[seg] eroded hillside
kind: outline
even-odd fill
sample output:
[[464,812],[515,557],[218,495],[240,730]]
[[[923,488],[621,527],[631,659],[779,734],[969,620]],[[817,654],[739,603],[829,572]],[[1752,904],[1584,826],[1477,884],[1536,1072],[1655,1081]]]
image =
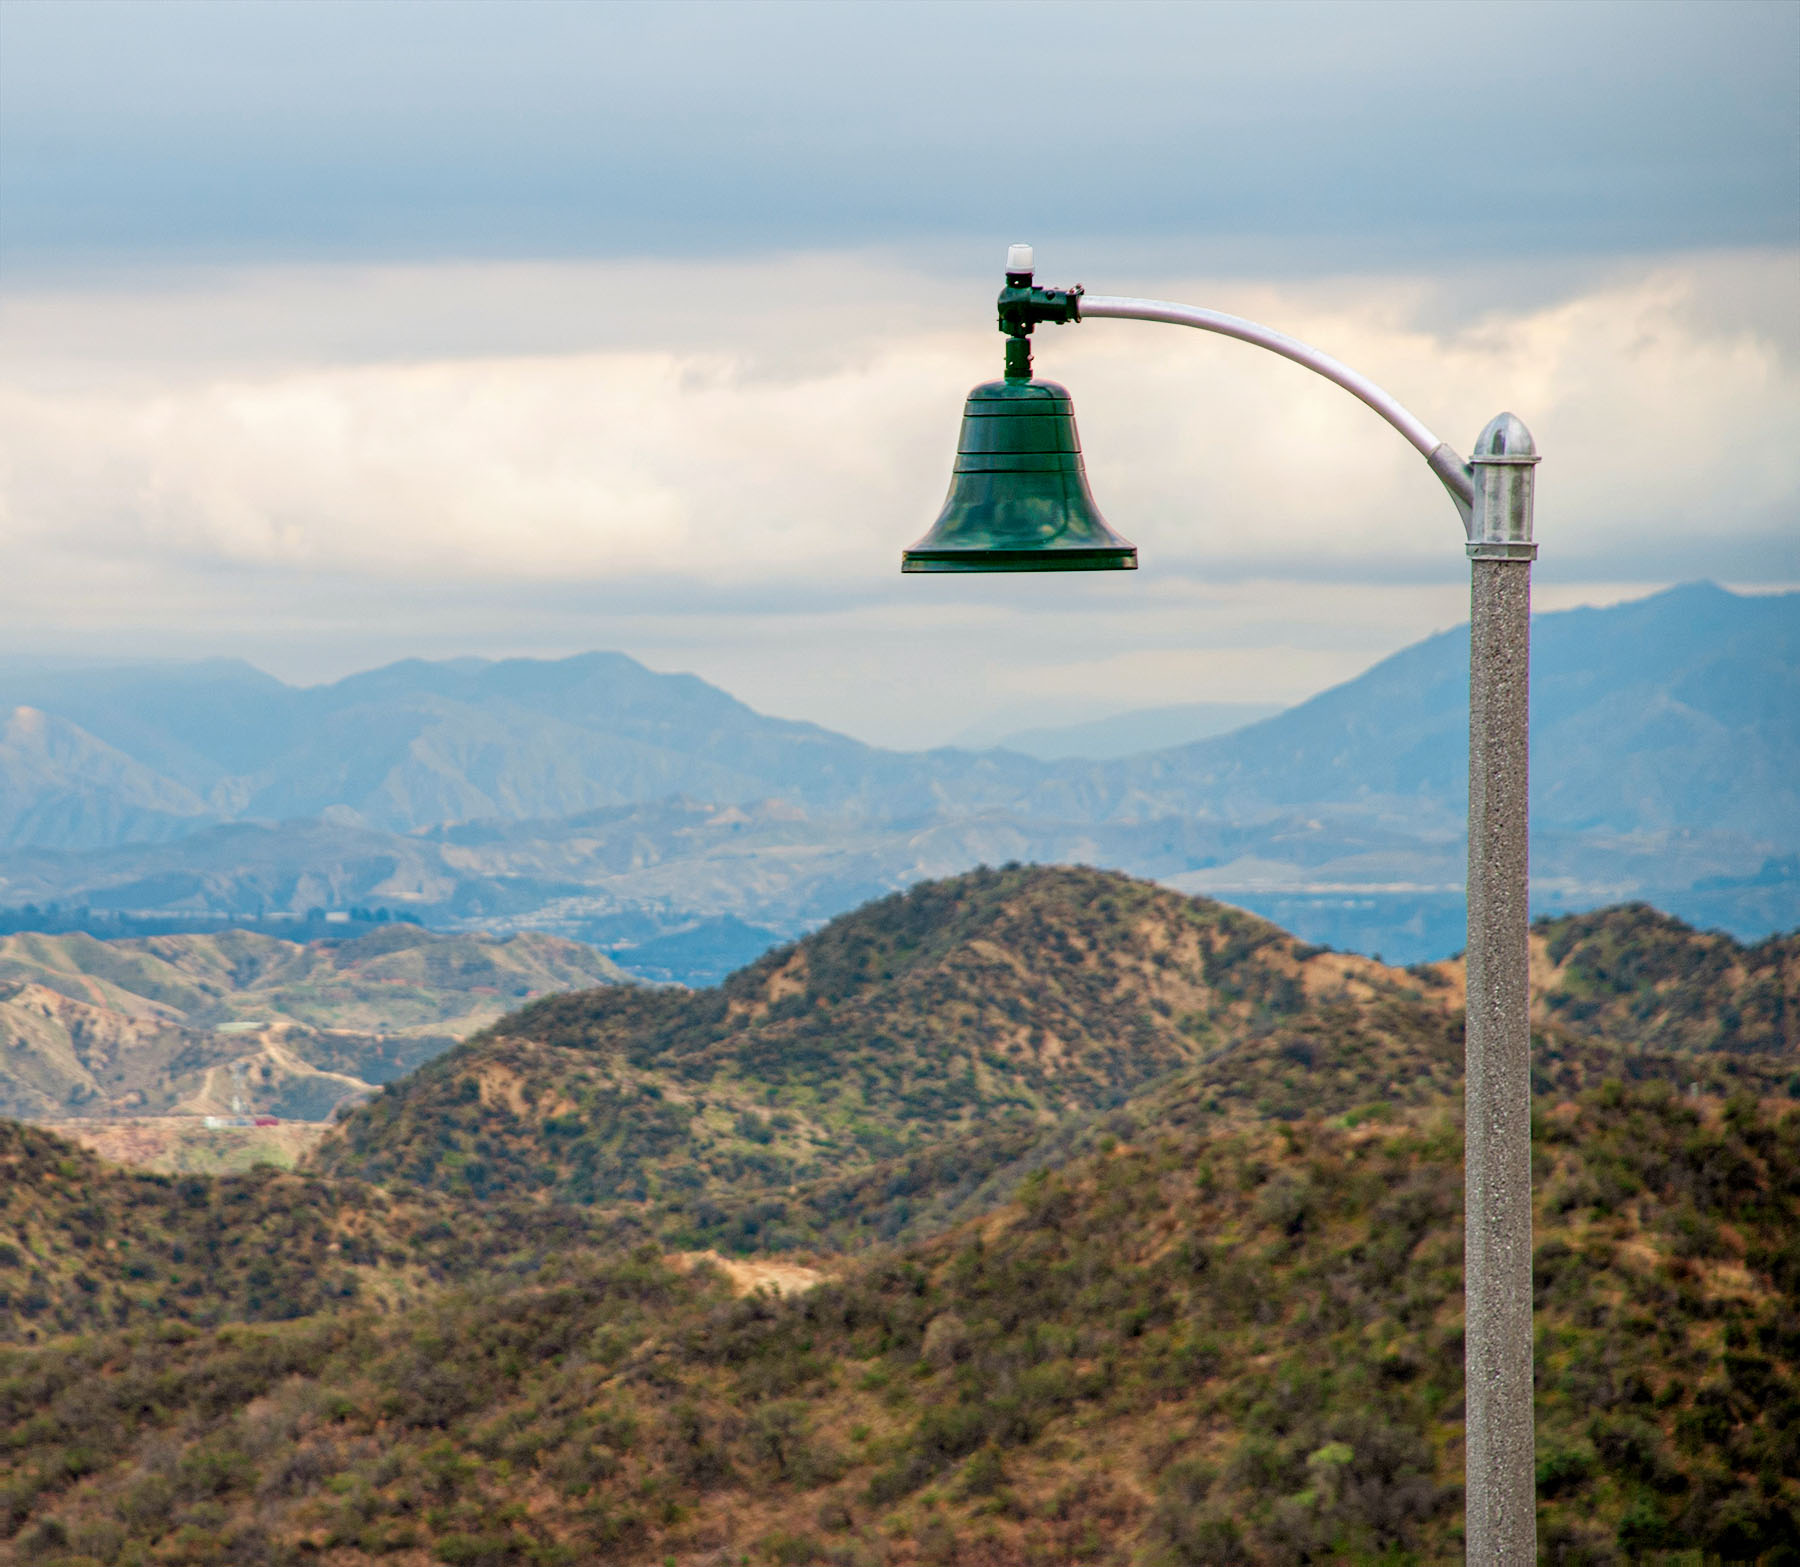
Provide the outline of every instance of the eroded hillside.
[[229,1110],[240,1091],[252,1108],[288,1119],[325,1120],[338,1103],[402,1075],[533,995],[627,979],[607,957],[577,943],[546,936],[451,936],[398,923],[352,941],[301,944],[247,931],[103,941],[84,935],[17,935],[0,939],[0,1114],[29,1117],[198,1115]]

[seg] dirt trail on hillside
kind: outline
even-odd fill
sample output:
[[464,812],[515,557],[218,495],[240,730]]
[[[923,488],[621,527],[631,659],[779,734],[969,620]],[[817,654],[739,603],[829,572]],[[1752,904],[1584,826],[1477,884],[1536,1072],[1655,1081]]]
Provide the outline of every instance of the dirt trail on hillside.
[[822,1270],[799,1264],[727,1257],[711,1250],[677,1253],[668,1260],[684,1272],[701,1263],[709,1264],[725,1274],[737,1295],[745,1295],[766,1289],[783,1296],[801,1294],[826,1281],[831,1276]]

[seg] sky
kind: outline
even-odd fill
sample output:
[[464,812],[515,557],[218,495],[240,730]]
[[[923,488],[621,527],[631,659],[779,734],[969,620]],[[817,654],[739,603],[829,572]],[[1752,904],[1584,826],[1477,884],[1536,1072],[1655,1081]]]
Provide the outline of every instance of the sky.
[[1749,590],[1800,585],[1800,7],[1787,3],[956,4],[220,3],[7,0],[0,8],[0,551],[0,656],[244,657],[290,680],[323,680],[394,658],[624,651],[659,669],[695,671],[765,710],[903,747],[1190,700],[1295,701],[1466,615],[1467,570],[1456,513],[1412,450],[1339,389],[1255,348],[1169,327],[1103,320],[1038,332],[1038,369],[1073,391],[1095,496],[1142,556],[1137,574],[901,579],[897,559],[941,505],[966,388],[1000,373],[991,306],[1008,242],[1034,242],[1042,281],[1202,304],[1269,322],[1362,370],[1460,449],[1503,407],[1527,421],[1540,443],[1538,608],[1616,601],[1703,576]]

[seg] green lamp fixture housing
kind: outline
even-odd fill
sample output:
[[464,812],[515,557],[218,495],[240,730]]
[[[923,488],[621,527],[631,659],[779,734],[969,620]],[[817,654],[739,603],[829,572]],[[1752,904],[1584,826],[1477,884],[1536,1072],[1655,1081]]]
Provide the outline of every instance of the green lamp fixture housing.
[[1079,293],[1032,288],[1029,247],[1015,246],[1008,258],[1007,287],[1000,296],[1000,329],[1008,335],[1005,379],[976,386],[967,397],[949,495],[931,530],[902,556],[902,572],[999,572],[1136,569],[1137,549],[1109,528],[1088,487],[1069,392],[1057,383],[1032,379],[1028,335],[1037,320],[1077,320]]

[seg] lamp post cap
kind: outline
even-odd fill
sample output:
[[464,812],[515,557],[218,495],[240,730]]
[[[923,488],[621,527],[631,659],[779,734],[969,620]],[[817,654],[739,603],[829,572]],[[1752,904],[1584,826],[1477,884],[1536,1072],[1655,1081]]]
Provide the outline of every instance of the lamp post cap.
[[1488,462],[1536,462],[1539,458],[1535,442],[1524,422],[1511,412],[1503,412],[1495,417],[1484,427],[1476,441],[1470,460],[1473,465]]
[[1021,273],[1030,274],[1034,269],[1034,258],[1033,247],[1026,243],[1013,243],[1008,250],[1005,271],[1009,274]]

